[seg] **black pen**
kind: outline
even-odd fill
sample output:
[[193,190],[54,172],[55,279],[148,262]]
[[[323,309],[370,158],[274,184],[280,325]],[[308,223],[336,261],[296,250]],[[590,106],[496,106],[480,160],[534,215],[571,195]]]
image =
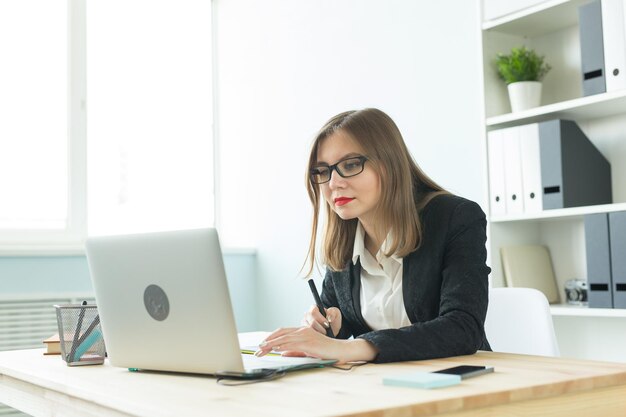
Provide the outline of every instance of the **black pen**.
[[[326,317],[325,309],[324,307],[320,297],[313,279],[309,279],[308,282],[316,304],[320,312],[323,316],[325,319]],[[334,335],[331,329],[329,325],[326,329],[326,335],[329,337],[334,338]]]

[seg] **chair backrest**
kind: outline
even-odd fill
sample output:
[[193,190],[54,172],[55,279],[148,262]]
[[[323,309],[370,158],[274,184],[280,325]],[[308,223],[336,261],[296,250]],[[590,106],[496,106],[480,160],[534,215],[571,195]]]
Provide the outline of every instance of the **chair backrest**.
[[555,334],[549,305],[547,299],[543,293],[535,289],[527,288],[492,288],[489,293],[489,304],[485,324],[486,336],[494,352],[501,352],[548,356],[559,356],[559,350]]

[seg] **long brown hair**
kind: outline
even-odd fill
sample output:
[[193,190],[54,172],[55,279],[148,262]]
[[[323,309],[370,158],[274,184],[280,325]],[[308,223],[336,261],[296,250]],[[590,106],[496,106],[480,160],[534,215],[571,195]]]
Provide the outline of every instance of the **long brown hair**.
[[[381,198],[375,209],[375,218],[379,220],[375,227],[377,236],[386,236],[389,231],[393,239],[388,248],[387,256],[394,254],[402,258],[419,247],[423,232],[418,212],[435,196],[447,192],[426,175],[418,166],[410,154],[397,126],[389,116],[380,110],[371,108],[361,110],[343,112],[331,118],[320,130],[313,142],[308,163],[306,177],[306,186],[313,208],[313,220],[307,260],[309,264],[307,276],[311,275],[315,265],[316,245],[321,206],[324,202],[319,185],[311,182],[309,174],[312,167],[316,165],[319,146],[323,140],[340,130],[347,134],[361,146],[371,165],[381,179]],[[358,219],[342,220],[332,209],[330,205],[326,204],[326,220],[323,247],[323,262],[332,270],[342,270],[347,266],[352,254]]]

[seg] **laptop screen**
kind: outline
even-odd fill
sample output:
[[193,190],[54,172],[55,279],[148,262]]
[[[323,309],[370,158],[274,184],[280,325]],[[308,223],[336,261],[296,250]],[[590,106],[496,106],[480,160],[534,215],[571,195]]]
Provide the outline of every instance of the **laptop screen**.
[[110,364],[121,367],[180,372],[213,373],[221,371],[244,371],[218,236],[215,228],[204,229],[89,238],[86,243],[86,253]]

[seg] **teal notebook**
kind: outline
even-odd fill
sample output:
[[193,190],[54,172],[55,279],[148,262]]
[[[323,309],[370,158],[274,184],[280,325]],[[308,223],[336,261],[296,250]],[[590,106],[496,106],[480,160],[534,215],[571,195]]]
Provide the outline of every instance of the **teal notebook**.
[[383,385],[392,386],[396,386],[427,389],[445,387],[459,384],[461,382],[461,378],[459,375],[441,374],[426,372],[416,372],[412,373],[394,375],[383,378]]

